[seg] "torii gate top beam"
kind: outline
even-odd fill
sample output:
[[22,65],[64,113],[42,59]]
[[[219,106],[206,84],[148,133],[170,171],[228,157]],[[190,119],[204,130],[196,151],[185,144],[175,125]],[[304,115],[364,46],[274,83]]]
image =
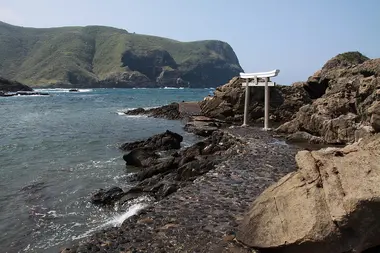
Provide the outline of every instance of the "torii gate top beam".
[[243,78],[253,78],[257,77],[258,78],[273,77],[277,76],[279,74],[280,70],[276,69],[275,70],[267,72],[250,73],[240,73],[240,77]]

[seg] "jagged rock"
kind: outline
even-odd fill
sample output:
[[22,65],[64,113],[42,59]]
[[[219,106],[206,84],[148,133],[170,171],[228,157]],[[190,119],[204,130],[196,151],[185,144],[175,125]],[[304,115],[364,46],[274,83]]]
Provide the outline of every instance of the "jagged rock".
[[181,146],[181,142],[183,141],[183,137],[180,135],[171,131],[167,130],[166,132],[159,134],[153,136],[144,141],[138,141],[130,143],[126,143],[119,147],[123,150],[132,150],[138,148],[149,148],[156,151],[160,151],[174,149],[179,149]]
[[120,203],[124,202],[143,195],[149,195],[159,200],[174,192],[179,188],[182,187],[213,168],[217,164],[226,159],[231,155],[234,155],[234,151],[226,152],[228,149],[239,143],[239,141],[225,133],[220,131],[215,131],[208,138],[182,150],[177,153],[172,154],[162,158],[157,158],[152,161],[148,160],[150,164],[143,168],[136,174],[135,180],[139,181],[137,185],[125,193]]
[[311,99],[316,99],[321,97],[325,92],[327,88],[327,83],[325,82],[320,82],[321,76],[321,72],[320,70],[318,71],[308,78],[307,82],[297,82],[292,84],[292,86],[299,87],[301,87],[306,90],[306,91],[309,95]]
[[[370,122],[372,127],[376,132],[380,132],[380,101],[375,101],[372,106],[368,109],[368,114],[372,116],[371,117]],[[380,87],[380,84],[379,85]]]
[[125,112],[123,112],[127,115],[142,115],[146,113],[146,110],[142,108],[138,108],[136,109],[129,110]]
[[[245,93],[245,89],[242,85],[243,79],[235,77],[230,80],[230,82],[216,89],[212,98],[200,102],[202,112],[205,116],[233,122],[242,123],[242,116],[244,112]],[[282,122],[290,120],[301,106],[312,102],[308,94],[303,87],[291,86],[283,86],[279,85],[270,89],[270,112],[273,121]],[[257,87],[255,88],[251,88],[249,112],[249,119],[253,121],[264,116],[264,91],[263,87]]]
[[202,116],[198,116],[194,117],[191,117],[189,122],[185,123],[184,129],[185,131],[193,133],[200,136],[206,137],[211,135],[212,133],[220,128],[225,125],[223,121],[218,120]]
[[168,184],[164,184],[156,194],[156,196],[159,196],[159,200],[160,199],[164,198],[173,193],[177,191],[179,187],[178,186],[177,184],[173,183],[166,183]]
[[362,125],[371,125],[376,132],[380,130],[377,126],[378,118],[376,110],[370,110],[371,106],[376,107],[375,105],[380,99],[380,66],[380,59],[371,60],[355,52],[339,55],[327,62],[318,74],[318,83],[327,87],[325,94],[313,102],[300,108],[294,119],[280,126],[277,130],[283,133],[290,134],[299,131],[304,131],[316,136],[320,136],[328,143],[336,144],[349,143],[355,141],[355,132]]
[[360,125],[355,131],[355,142],[359,141],[359,140],[364,138],[368,138],[372,135],[374,134],[374,130],[371,126],[365,125]]
[[165,159],[156,165],[152,166],[151,167],[142,169],[141,171],[137,173],[137,180],[142,181],[145,179],[150,178],[155,175],[163,173],[174,170],[178,165],[175,160],[174,157],[170,157]]
[[122,189],[118,187],[113,187],[107,190],[101,189],[97,192],[91,197],[91,202],[96,205],[111,205],[116,201],[117,201],[123,197],[124,195],[124,193]]
[[293,253],[321,253],[361,252],[367,249],[380,245],[380,239],[378,235],[380,231],[380,188],[378,183],[380,179],[380,135],[373,137],[343,148],[329,148],[316,151],[300,151],[296,156],[298,171],[290,173],[275,184],[264,191],[254,202],[239,229],[237,239],[249,246],[264,249],[270,249],[270,252]]
[[199,160],[195,160],[187,163],[178,169],[177,174],[176,180],[181,181],[190,181],[194,180],[197,176],[201,175],[209,171],[213,168],[214,168],[215,162],[216,161],[208,160],[201,159]]
[[373,114],[371,117],[371,124],[373,128],[376,132],[379,132],[380,130],[380,114]]
[[125,112],[126,115],[146,115],[157,118],[166,118],[164,119],[174,120],[181,119],[182,117],[179,111],[179,104],[177,103],[170,103],[172,104],[162,106],[157,108],[154,108],[146,110],[142,108],[139,108],[131,110]]
[[307,142],[311,144],[320,144],[324,143],[324,142],[323,138],[315,136],[312,135],[306,132],[298,131],[300,132],[296,132],[288,136],[287,135],[287,140],[291,142]]
[[123,158],[125,161],[127,166],[128,165],[138,167],[146,167],[151,166],[155,164],[156,160],[159,156],[152,149],[148,148],[136,148],[131,151],[127,154],[124,155]]

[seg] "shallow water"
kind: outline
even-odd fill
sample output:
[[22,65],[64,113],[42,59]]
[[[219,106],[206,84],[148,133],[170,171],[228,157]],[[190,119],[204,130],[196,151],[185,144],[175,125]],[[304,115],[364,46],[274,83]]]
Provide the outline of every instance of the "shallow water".
[[46,89],[52,96],[25,96],[0,98],[0,248],[6,252],[57,252],[60,247],[74,239],[86,236],[99,229],[109,226],[116,226],[144,205],[147,200],[142,199],[135,203],[131,203],[122,210],[102,210],[91,205],[88,201],[91,193],[98,189],[114,185],[128,187],[126,178],[130,171],[126,168],[118,147],[121,143],[145,138],[168,129],[184,135],[184,146],[192,143],[197,139],[193,135],[184,133],[180,122],[153,118],[122,115],[122,111],[132,108],[143,107],[153,107],[176,101],[190,101],[199,100],[208,95],[211,90],[203,89],[87,89],[80,92],[70,92],[66,89]]

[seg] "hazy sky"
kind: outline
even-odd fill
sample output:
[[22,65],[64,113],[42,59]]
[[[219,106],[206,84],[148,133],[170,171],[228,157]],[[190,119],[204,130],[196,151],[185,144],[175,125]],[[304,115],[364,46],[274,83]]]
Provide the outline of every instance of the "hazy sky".
[[359,51],[371,58],[380,58],[380,0],[232,0],[43,0],[0,0],[0,20],[16,25],[35,27],[48,27],[82,25],[106,25],[125,29],[131,32],[161,36],[184,41],[215,39],[228,42],[235,51],[245,72],[267,71],[277,68],[281,70],[276,82],[287,84],[306,79],[322,66],[327,60],[339,53],[347,51]]

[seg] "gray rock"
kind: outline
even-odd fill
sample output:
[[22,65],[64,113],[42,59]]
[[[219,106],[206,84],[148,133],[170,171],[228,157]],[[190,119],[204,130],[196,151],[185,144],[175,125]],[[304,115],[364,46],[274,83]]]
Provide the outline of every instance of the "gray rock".
[[291,142],[306,142],[312,144],[322,144],[324,143],[324,139],[320,137],[314,136],[306,132],[299,131],[287,136],[287,140]]
[[338,55],[326,63],[322,70],[317,73],[318,78],[312,79],[322,85],[328,84],[324,95],[316,100],[311,104],[301,107],[292,120],[280,126],[277,131],[288,134],[294,133],[298,131],[305,131],[313,135],[321,137],[328,143],[337,144],[352,143],[355,139],[355,133],[361,125],[371,125],[375,131],[380,131],[378,117],[376,111],[379,111],[376,105],[380,98],[380,93],[378,91],[380,80],[380,59],[369,60],[369,59],[356,53],[347,53],[349,54]]

